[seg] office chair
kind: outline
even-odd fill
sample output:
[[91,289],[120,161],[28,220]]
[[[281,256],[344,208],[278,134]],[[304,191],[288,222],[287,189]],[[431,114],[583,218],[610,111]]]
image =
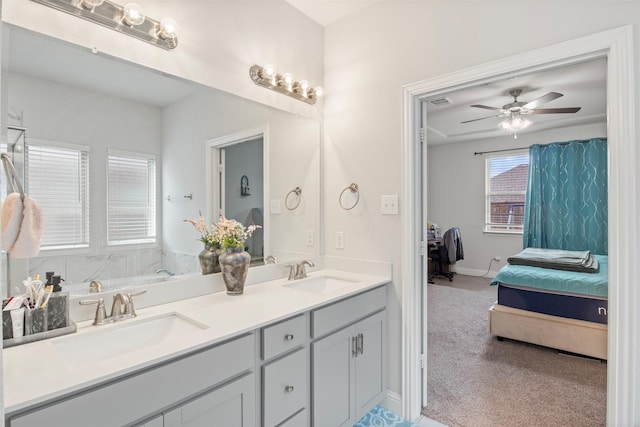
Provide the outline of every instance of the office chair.
[[446,247],[441,242],[434,247],[431,248],[429,252],[429,257],[434,263],[434,268],[433,272],[429,275],[428,280],[429,283],[434,283],[432,279],[436,276],[442,276],[447,278],[452,282],[454,273],[452,272],[444,272],[442,266],[446,264],[447,266],[449,263],[448,256]]

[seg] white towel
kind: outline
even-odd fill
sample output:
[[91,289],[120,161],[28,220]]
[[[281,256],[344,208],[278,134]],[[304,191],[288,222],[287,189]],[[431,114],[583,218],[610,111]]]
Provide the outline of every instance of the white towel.
[[23,217],[23,203],[20,194],[17,192],[11,192],[6,198],[2,205],[1,218],[1,227],[2,231],[1,236],[1,248],[5,251],[9,251],[15,243],[18,237]]
[[13,246],[10,250],[11,255],[15,258],[29,258],[38,255],[40,247],[42,229],[41,218],[41,209],[33,199],[25,195],[23,203],[24,207],[23,212],[23,218],[18,236]]

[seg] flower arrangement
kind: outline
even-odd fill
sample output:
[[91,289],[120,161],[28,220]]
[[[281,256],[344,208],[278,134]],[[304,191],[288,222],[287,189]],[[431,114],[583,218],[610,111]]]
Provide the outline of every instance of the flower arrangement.
[[253,233],[256,229],[261,228],[259,225],[250,225],[246,228],[239,222],[233,219],[228,219],[221,215],[218,223],[213,224],[213,236],[220,244],[221,248],[225,249],[230,248],[243,248],[244,243]]
[[191,224],[201,235],[199,240],[203,242],[205,246],[220,247],[224,249],[229,248],[242,248],[246,239],[250,237],[256,229],[261,228],[259,225],[251,225],[245,228],[241,223],[233,219],[228,219],[221,215],[218,223],[212,223],[209,228],[200,212],[198,220],[190,219],[183,220]]
[[220,241],[214,233],[215,228],[213,223],[210,228],[206,223],[200,211],[198,220],[190,219],[183,220],[193,225],[196,230],[200,233],[200,238],[199,240],[203,242],[205,246],[210,247],[220,247]]

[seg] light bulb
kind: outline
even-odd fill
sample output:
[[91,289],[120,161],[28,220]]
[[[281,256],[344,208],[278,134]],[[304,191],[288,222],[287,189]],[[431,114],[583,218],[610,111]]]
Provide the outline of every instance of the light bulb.
[[127,25],[134,26],[142,24],[145,20],[145,16],[141,7],[141,6],[135,3],[129,3],[124,6],[123,13],[123,20]]
[[282,82],[286,88],[290,90],[292,86],[292,84],[294,80],[293,75],[290,73],[284,73],[282,76]]
[[165,18],[160,21],[160,27],[158,33],[158,37],[166,40],[168,39],[172,39],[176,38],[176,35],[178,27],[176,21],[170,18]]
[[323,87],[319,86],[318,86],[314,88],[313,93],[316,98],[319,98],[323,96],[324,92],[324,91]]
[[101,5],[104,1],[105,0],[80,0],[80,5],[84,8],[89,10]]
[[299,82],[299,86],[302,91],[306,92],[309,88],[309,82],[306,80],[302,80]]
[[274,66],[270,64],[268,64],[263,67],[262,73],[265,78],[271,79],[276,76],[274,75],[276,74]]

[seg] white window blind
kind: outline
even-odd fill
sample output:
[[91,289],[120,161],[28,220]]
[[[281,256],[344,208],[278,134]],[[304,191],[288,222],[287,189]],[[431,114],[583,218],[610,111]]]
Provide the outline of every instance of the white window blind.
[[33,141],[25,145],[25,192],[37,202],[41,209],[42,219],[42,229],[41,250],[89,247],[89,147]]
[[108,245],[117,245],[141,243],[154,243],[156,238],[156,167],[153,155],[131,153],[109,150],[107,161],[107,223]]
[[529,154],[521,152],[517,154],[488,157],[486,161],[486,212],[485,231],[523,233],[524,213],[529,164]]

